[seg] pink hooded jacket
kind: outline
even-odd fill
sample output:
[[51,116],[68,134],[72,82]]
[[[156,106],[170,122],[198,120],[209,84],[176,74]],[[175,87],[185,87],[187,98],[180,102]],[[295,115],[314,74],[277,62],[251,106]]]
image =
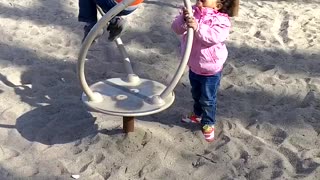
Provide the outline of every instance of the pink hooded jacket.
[[[188,65],[191,71],[197,74],[207,76],[214,75],[222,70],[223,66],[228,56],[228,52],[226,46],[224,42],[229,35],[231,24],[230,20],[227,14],[221,13],[213,9],[204,7],[200,9],[199,7],[193,6],[194,17],[198,23],[198,27],[196,31],[194,31],[194,38],[191,52],[189,60]],[[187,29],[184,20],[183,14],[176,17],[171,26],[175,33],[180,35],[183,34],[181,42],[181,52],[183,55],[185,49],[187,37],[186,36],[186,31]]]

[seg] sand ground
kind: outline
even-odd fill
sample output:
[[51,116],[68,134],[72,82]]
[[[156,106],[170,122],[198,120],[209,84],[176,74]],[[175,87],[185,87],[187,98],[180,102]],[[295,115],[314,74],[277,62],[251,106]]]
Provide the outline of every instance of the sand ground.
[[[80,100],[81,92],[76,73],[77,56],[81,45],[83,24],[77,22],[78,6],[76,0],[0,0],[0,172],[0,179],[71,179],[71,174],[79,174],[81,179],[114,179],[118,180],[137,179],[238,179],[298,179],[315,180],[320,179],[320,45],[320,1],[314,0],[302,1],[242,0],[239,17],[233,18],[233,29],[228,40],[229,58],[225,66],[219,94],[218,111],[217,139],[213,144],[204,141],[198,126],[180,123],[180,117],[191,110],[192,102],[187,72],[183,77],[175,90],[177,96],[173,105],[168,109],[158,114],[137,118],[135,132],[127,136],[121,133],[122,118],[89,111]],[[142,6],[128,18],[128,27],[122,37],[132,61],[134,70],[140,77],[156,80],[165,84],[169,83],[179,63],[179,38],[170,29],[171,21],[178,12],[178,7],[184,4],[179,0],[166,1],[146,0]],[[124,72],[120,56],[115,45],[107,41],[108,33],[90,48],[86,65],[87,80],[90,84],[107,78],[123,76]]]

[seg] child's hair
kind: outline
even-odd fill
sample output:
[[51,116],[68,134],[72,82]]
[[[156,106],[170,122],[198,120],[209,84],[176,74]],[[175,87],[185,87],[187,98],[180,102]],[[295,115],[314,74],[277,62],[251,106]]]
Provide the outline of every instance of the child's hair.
[[239,1],[241,0],[219,0],[220,2],[223,6],[219,11],[219,12],[227,14],[231,17],[236,16],[238,15],[239,7]]

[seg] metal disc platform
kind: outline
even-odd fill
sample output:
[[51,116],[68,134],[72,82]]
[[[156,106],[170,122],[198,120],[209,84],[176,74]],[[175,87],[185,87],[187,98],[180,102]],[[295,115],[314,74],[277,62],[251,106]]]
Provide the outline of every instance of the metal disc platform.
[[152,114],[157,113],[166,109],[173,103],[175,98],[174,93],[170,94],[159,103],[152,102],[154,97],[161,94],[166,88],[166,86],[156,81],[145,79],[140,79],[136,81],[131,82],[126,80],[126,78],[113,78],[98,82],[90,86],[90,88],[94,93],[98,93],[102,96],[103,100],[98,102],[93,101],[89,101],[87,95],[83,92],[82,98],[83,102],[88,106],[94,110],[111,115],[132,117],[137,116],[143,116]]

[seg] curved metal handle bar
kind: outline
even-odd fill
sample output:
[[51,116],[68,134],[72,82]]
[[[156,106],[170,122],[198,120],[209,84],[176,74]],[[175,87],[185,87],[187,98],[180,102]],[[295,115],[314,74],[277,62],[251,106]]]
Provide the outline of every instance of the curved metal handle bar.
[[90,101],[102,101],[101,95],[96,94],[92,92],[92,91],[89,87],[86,81],[84,71],[85,58],[90,47],[93,41],[97,35],[100,30],[107,25],[108,22],[115,16],[136,0],[125,0],[120,3],[119,3],[104,15],[95,25],[91,30],[85,39],[81,48],[80,51],[78,58],[78,77],[80,81],[81,85],[82,88],[85,93]]
[[[94,101],[98,102],[103,100],[100,94],[92,92],[86,81],[84,72],[85,60],[88,51],[93,41],[101,29],[106,26],[109,21],[115,16],[136,0],[125,0],[119,3],[104,15],[95,25],[91,30],[85,39],[79,53],[78,60],[78,77],[80,81],[81,86],[84,92],[87,96],[89,101]],[[182,76],[188,61],[191,51],[192,44],[193,38],[193,32],[192,28],[188,28],[187,33],[187,43],[184,55],[182,60],[179,65],[178,69],[173,78],[169,86],[161,93],[159,97],[160,101],[170,95]],[[184,0],[184,3],[188,10],[191,15],[192,13],[191,3],[190,0]]]
[[[160,98],[160,99],[164,99],[169,95],[170,95],[178,83],[182,76],[187,65],[191,51],[192,47],[194,32],[192,28],[188,28],[187,33],[187,42],[185,52],[177,70],[169,86],[161,93]],[[190,14],[192,15],[192,9],[190,0],[184,0],[184,4],[187,8]]]
[[[139,77],[135,74],[134,74],[130,60],[126,50],[122,41],[120,37],[116,38],[118,39],[115,39],[116,44],[122,56],[125,69],[125,70],[128,75],[127,80],[130,82],[135,82],[139,81]],[[105,14],[101,8],[102,7],[97,6],[97,8],[101,16],[104,16]]]

